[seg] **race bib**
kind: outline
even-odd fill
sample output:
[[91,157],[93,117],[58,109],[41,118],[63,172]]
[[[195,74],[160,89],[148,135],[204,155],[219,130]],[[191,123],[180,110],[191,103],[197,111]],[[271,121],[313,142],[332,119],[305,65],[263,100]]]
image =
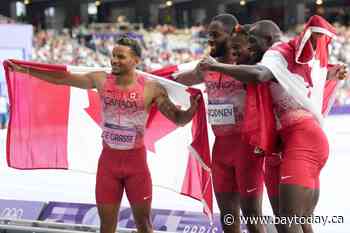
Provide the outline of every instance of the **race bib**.
[[136,136],[136,129],[134,128],[123,127],[121,126],[108,123],[105,123],[103,132],[102,137],[105,143],[109,145],[110,147],[115,149],[124,150],[133,149],[135,144]]
[[220,125],[235,124],[235,119],[233,105],[231,104],[209,104],[208,107],[208,115],[209,123],[213,125]]

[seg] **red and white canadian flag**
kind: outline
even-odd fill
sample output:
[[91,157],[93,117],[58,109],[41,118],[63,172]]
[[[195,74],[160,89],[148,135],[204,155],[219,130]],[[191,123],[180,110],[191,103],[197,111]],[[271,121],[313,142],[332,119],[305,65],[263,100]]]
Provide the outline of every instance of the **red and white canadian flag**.
[[[83,172],[96,173],[98,159],[102,148],[101,131],[100,99],[98,93],[93,90],[84,90],[72,87],[53,85],[33,77],[28,73],[20,73],[10,70],[7,62],[5,60],[4,65],[10,101],[10,109],[11,113],[7,138],[7,162],[10,167],[20,169],[69,169]],[[148,152],[148,161],[154,185],[160,186],[199,200],[203,203],[205,212],[211,219],[212,215],[212,189],[210,163],[210,153],[204,102],[201,98],[199,108],[193,120],[184,127],[178,127],[160,114],[154,107],[150,114],[146,132],[145,141]],[[147,77],[159,81],[168,91],[170,98],[176,103],[182,106],[189,106],[190,93],[200,94],[199,90],[187,88],[170,80],[149,74],[141,73]],[[90,68],[43,64],[23,61],[12,60],[12,62],[28,67],[50,71],[68,71],[74,73],[84,73],[99,70],[108,70],[101,68]],[[164,76],[168,76],[176,70],[166,68],[158,71]]]
[[[261,64],[268,67],[278,81],[289,94],[300,104],[314,114],[322,125],[323,117],[327,115],[330,108],[334,101],[335,96],[335,92],[342,83],[337,80],[327,80],[327,73],[330,66],[328,62],[328,46],[332,39],[336,38],[336,29],[324,19],[317,15],[313,15],[306,24],[302,33],[291,40],[287,43],[281,43],[274,46],[265,53],[263,58]],[[317,44],[314,50],[311,42],[313,32],[321,36],[317,40]]]
[[[268,68],[273,74],[285,91],[291,96],[303,107],[311,112],[318,120],[322,126],[324,118],[328,113],[335,99],[336,90],[342,85],[342,82],[335,80],[327,80],[327,74],[328,70],[332,65],[328,64],[328,46],[332,39],[336,38],[336,29],[320,16],[312,16],[306,24],[303,32],[286,43],[277,43],[268,50],[264,55],[260,64]],[[272,99],[270,91],[269,84],[265,83],[257,85],[253,84],[247,86],[247,93],[245,113],[244,126],[242,132],[245,139],[251,144],[269,153],[276,152],[276,141],[277,137],[275,117],[273,113]],[[315,49],[312,48],[311,40],[313,33],[318,33],[317,45]]]

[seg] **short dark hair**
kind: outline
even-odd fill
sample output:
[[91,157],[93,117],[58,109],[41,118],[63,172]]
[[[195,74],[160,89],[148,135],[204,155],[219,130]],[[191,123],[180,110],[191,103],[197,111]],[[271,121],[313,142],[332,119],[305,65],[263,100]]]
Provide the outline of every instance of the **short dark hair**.
[[126,46],[130,48],[134,53],[137,57],[141,58],[142,56],[142,51],[141,46],[140,46],[138,41],[129,37],[125,35],[123,35],[118,39],[116,43],[119,45]]
[[255,25],[255,31],[256,29],[259,33],[260,34],[266,36],[271,36],[274,42],[275,42],[279,41],[282,34],[282,33],[279,27],[276,23],[271,20],[261,20],[255,23],[254,23],[251,29],[253,29]]
[[238,21],[236,17],[234,15],[230,14],[220,14],[212,18],[212,22],[215,21],[221,22],[224,27],[224,30],[231,35],[235,28],[238,23]]
[[237,35],[241,35],[248,36],[249,34],[250,29],[252,28],[252,24],[247,24],[241,25],[237,24],[233,33],[232,34],[233,36]]

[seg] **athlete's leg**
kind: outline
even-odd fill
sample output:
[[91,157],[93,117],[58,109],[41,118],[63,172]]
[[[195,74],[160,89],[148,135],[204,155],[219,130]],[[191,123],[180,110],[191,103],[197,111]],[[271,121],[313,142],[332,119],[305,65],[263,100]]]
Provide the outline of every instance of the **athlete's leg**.
[[253,148],[249,146],[244,146],[242,141],[242,147],[246,147],[246,149],[242,150],[237,158],[237,164],[236,168],[238,176],[237,175],[238,184],[241,200],[241,209],[243,214],[247,220],[247,227],[250,233],[265,233],[265,226],[258,221],[254,221],[253,219],[257,220],[258,218],[262,216],[262,200],[264,177],[263,167],[264,163],[264,157],[253,153]]
[[131,204],[131,207],[135,221],[136,226],[139,233],[151,233],[153,232],[151,218],[151,200],[149,199],[142,202],[136,203]]
[[139,233],[149,233],[153,232],[151,218],[152,187],[152,182],[150,173],[147,165],[146,156],[146,152],[144,148],[140,148],[142,149],[135,150],[135,153],[129,155],[128,162],[130,165],[126,171],[125,188],[126,194],[129,200],[135,221],[136,226]]
[[[280,172],[280,168],[281,158],[277,155],[270,155],[265,157],[265,171],[264,176],[265,184],[267,191],[267,192],[272,209],[275,216],[279,216],[279,194]],[[282,232],[282,230],[280,224],[275,224],[275,225],[277,232]]]
[[[293,184],[281,184],[280,189],[280,216],[284,217],[288,217],[289,221],[296,217],[301,217],[305,216],[306,212],[306,208],[305,207],[310,205],[310,203],[313,198],[314,190],[312,189]],[[281,225],[282,229],[283,229],[282,233],[302,233],[303,231],[302,226],[296,220],[291,223]]]
[[[313,191],[312,200],[310,201],[310,205],[306,207],[305,213],[305,217],[306,216],[310,217],[313,216],[315,208],[318,202],[320,193],[320,187],[319,174],[316,179],[315,186],[314,190]],[[312,225],[310,224],[304,224],[302,225],[303,231],[305,233],[313,233]]]
[[119,204],[97,204],[98,211],[100,219],[100,232],[103,233],[115,233],[117,224],[118,216],[118,214],[120,206]]
[[240,200],[239,193],[237,192],[229,192],[225,193],[215,193],[215,194],[220,212],[220,214],[221,222],[224,233],[240,233],[240,219],[239,221],[240,213],[240,204],[239,206]]
[[[116,166],[116,156],[118,156],[117,152],[112,150],[104,149],[100,157],[99,161],[97,174],[96,181],[96,201],[99,215],[100,219],[100,233],[114,233],[117,225],[118,215],[123,192],[123,183],[121,179],[115,177],[115,172],[119,169]],[[118,169],[113,171],[113,168]]]
[[239,219],[240,213],[240,201],[238,183],[237,185],[235,170],[233,165],[234,157],[232,153],[233,149],[232,144],[232,137],[216,137],[213,149],[213,161],[212,166],[213,178],[213,182],[214,190],[220,212],[221,223],[224,233],[240,233],[240,223]]

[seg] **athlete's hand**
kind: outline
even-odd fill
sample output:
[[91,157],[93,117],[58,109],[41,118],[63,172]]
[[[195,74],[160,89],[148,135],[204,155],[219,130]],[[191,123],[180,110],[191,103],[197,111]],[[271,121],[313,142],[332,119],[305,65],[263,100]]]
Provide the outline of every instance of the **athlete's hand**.
[[339,80],[343,80],[347,78],[348,78],[348,70],[347,66],[343,64],[341,65],[339,64],[334,66],[329,69],[328,68],[327,79]]
[[204,71],[211,70],[214,65],[217,64],[217,61],[213,58],[210,56],[203,58],[199,63],[199,67],[201,71]]
[[7,62],[9,66],[10,69],[17,72],[20,72],[24,73],[28,71],[28,69],[20,65],[18,65],[8,60]]
[[337,78],[339,79],[337,80],[343,80],[349,78],[348,68],[344,63],[339,69]]

